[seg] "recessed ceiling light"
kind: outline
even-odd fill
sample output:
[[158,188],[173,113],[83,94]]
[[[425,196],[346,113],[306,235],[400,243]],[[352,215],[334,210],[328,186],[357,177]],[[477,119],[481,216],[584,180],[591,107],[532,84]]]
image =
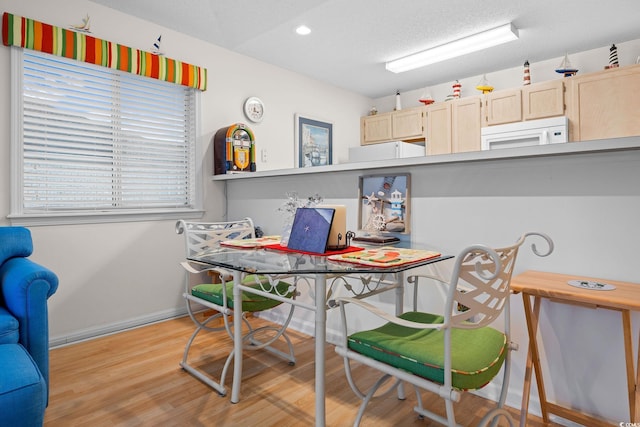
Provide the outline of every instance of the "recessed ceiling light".
[[300,35],[306,35],[310,34],[311,30],[310,28],[305,25],[301,25],[295,29],[296,33]]

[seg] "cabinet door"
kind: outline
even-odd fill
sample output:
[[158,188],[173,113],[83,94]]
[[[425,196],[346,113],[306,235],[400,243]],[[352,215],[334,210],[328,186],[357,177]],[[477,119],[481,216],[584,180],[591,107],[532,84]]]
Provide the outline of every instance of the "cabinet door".
[[416,139],[424,139],[424,107],[416,107],[398,111],[392,113],[392,137],[399,140]]
[[383,142],[392,140],[392,127],[391,116],[390,112],[385,114],[380,114],[371,116],[361,117],[361,145],[364,145]]
[[452,152],[451,137],[451,106],[450,102],[443,102],[430,105],[427,109],[427,126],[426,149],[427,155],[447,154]]
[[522,87],[522,94],[523,114],[524,120],[529,120],[545,118],[549,117],[560,116],[564,114],[564,86],[562,80],[556,80]]
[[460,152],[477,151],[481,151],[481,130],[482,102],[480,97],[470,97],[452,101],[452,151],[455,153]]
[[602,71],[581,76],[575,76],[566,79],[568,104],[567,109],[570,125],[570,140],[575,141],[614,138],[640,135],[640,122],[639,118],[640,104],[640,64]]
[[504,90],[496,92],[492,92],[486,95],[486,117],[488,125],[492,125],[516,122],[522,121],[522,104],[521,99],[522,97],[520,89]]

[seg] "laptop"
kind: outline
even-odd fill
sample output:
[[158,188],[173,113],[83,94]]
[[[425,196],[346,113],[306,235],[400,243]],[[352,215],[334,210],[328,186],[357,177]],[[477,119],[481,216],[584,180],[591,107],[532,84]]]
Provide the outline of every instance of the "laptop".
[[290,249],[306,252],[317,253],[321,254],[326,252],[327,245],[335,209],[331,208],[298,208],[296,212],[287,246]]

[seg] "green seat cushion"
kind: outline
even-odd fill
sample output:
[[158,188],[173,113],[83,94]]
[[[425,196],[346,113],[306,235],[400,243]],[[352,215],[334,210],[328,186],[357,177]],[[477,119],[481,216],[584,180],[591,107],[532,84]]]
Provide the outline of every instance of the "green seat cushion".
[[[267,297],[247,292],[242,292],[242,310],[245,312],[255,312],[269,309],[281,304],[281,302]],[[194,286],[191,291],[192,295],[221,306],[223,305],[223,297],[222,284],[217,283],[215,284],[202,284]],[[256,282],[256,278],[262,283],[268,283],[267,277],[251,275],[244,277],[242,284],[257,289],[261,289],[260,285]],[[271,293],[283,296],[290,298],[294,293],[288,291],[290,284],[280,281],[271,291]],[[228,308],[233,308],[233,281],[226,282],[227,304]]]
[[[433,329],[418,329],[403,327],[390,322],[376,329],[355,333],[348,338],[348,347],[359,353],[440,384],[444,384],[444,332]],[[451,332],[452,376],[452,384],[454,388],[461,390],[479,389],[488,383],[499,371],[506,355],[508,345],[506,335],[490,327],[474,329],[461,329],[453,328]],[[424,323],[442,323],[444,317],[428,313],[408,312],[399,317],[410,321]]]

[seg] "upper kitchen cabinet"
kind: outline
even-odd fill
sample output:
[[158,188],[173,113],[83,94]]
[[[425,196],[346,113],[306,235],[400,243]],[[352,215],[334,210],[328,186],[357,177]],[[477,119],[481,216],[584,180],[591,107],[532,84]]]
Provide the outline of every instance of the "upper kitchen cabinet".
[[564,85],[562,80],[554,80],[525,86],[522,87],[522,96],[523,120],[533,120],[564,115],[565,111],[564,98]]
[[491,92],[485,95],[485,103],[486,123],[489,125],[495,125],[522,121],[523,117],[522,112],[522,93],[520,89],[510,89]]
[[485,113],[487,125],[494,125],[559,116],[564,115],[564,88],[562,79],[524,86],[521,88],[497,91],[485,95]]
[[477,151],[481,150],[481,128],[482,123],[481,116],[482,103],[480,96],[473,96],[452,101],[452,149],[454,153],[462,152]]
[[397,140],[408,141],[424,141],[425,137],[425,120],[426,116],[424,107],[413,107],[392,112],[363,117],[361,117],[361,145],[365,145]]
[[361,133],[361,145],[371,144],[384,142],[392,140],[392,126],[391,113],[384,113],[363,117],[360,120]]
[[582,75],[577,75],[564,80],[567,87],[567,115],[569,119],[570,127],[570,141],[580,141],[623,137],[640,135],[640,121],[639,117],[640,107],[640,65],[633,65]]
[[479,151],[481,147],[480,140],[482,117],[481,113],[482,103],[481,97],[475,96],[450,101],[435,103],[427,107],[427,138],[426,143],[427,155],[443,154],[473,151]]
[[427,124],[426,151],[427,155],[447,154],[452,152],[452,127],[451,106],[451,102],[438,102],[427,107]]

